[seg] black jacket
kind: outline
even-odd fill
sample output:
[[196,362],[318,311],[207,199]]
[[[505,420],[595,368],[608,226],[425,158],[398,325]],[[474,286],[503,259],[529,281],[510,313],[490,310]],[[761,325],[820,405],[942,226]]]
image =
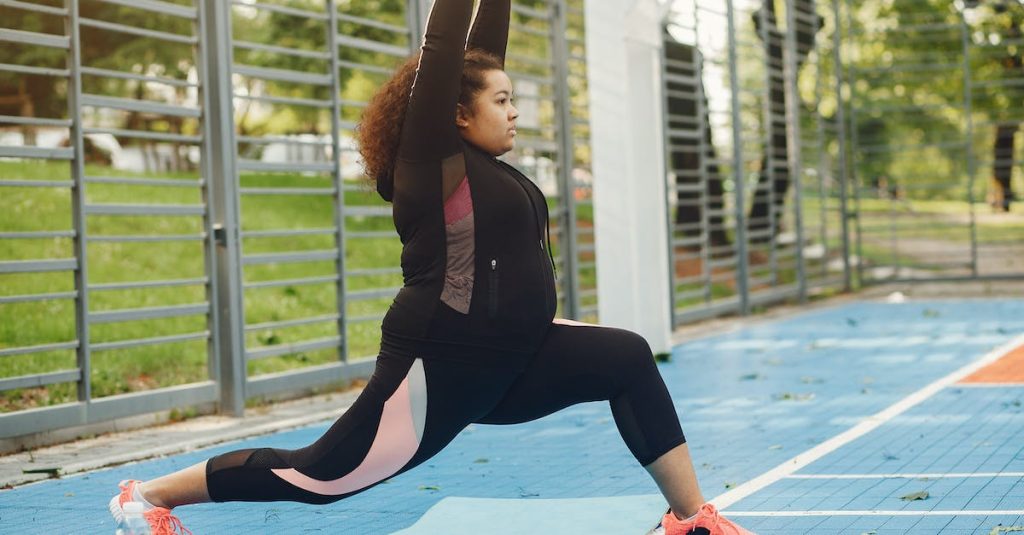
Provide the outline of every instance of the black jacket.
[[[409,102],[393,177],[381,177],[386,182],[378,186],[392,197],[394,222],[403,244],[402,261],[404,285],[391,306],[382,325],[382,350],[420,357],[449,359],[521,368],[538,349],[555,314],[557,303],[553,268],[546,238],[549,212],[542,192],[518,170],[462,140],[454,121],[459,94],[465,46],[484,49],[503,60],[507,43],[510,0],[483,0],[467,45],[466,36],[472,14],[473,0],[436,0],[429,18],[416,79]],[[448,254],[443,202],[467,176],[474,210],[473,286],[468,314],[458,312],[441,301]]]

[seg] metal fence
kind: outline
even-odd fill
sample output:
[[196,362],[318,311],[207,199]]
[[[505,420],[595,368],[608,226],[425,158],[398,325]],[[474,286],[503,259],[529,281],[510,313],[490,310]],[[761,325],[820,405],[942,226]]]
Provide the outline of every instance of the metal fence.
[[1024,217],[1010,206],[1021,189],[1020,102],[1024,89],[1024,62],[1021,51],[1024,5],[997,1],[953,3],[928,0],[873,1],[675,0],[665,20],[664,81],[668,193],[675,324],[726,313],[748,313],[753,307],[881,282],[917,280],[1024,278]]
[[714,2],[687,0],[674,2],[665,22],[663,75],[666,106],[669,220],[672,260],[674,322],[678,325],[700,318],[728,313],[749,313],[752,308],[806,295],[821,288],[842,288],[848,279],[844,275],[843,182],[835,154],[839,154],[837,121],[820,113],[821,101],[829,95],[835,103],[836,79],[830,75],[818,43],[832,36],[812,0],[793,0],[778,9],[772,0]]
[[[0,437],[9,437],[203,403],[239,415],[248,400],[317,388],[371,372],[383,315],[402,282],[390,209],[363,179],[353,138],[361,111],[377,86],[419,45],[427,7],[420,1],[341,2],[156,0],[58,0],[38,3],[0,0],[0,110],[0,182],[6,215],[0,219],[0,365]],[[596,310],[591,216],[582,1],[528,0],[514,4],[509,64],[521,107],[520,148],[508,158],[536,179],[550,198],[562,315],[594,318]]]
[[[362,178],[352,131],[375,88],[418,46],[429,1],[173,0],[0,0],[0,366],[0,438],[205,403],[238,415],[248,400],[319,388],[372,370],[382,316],[402,281],[390,209]],[[663,91],[673,318],[675,324],[884,281],[1024,277],[1024,219],[1012,200],[1021,187],[1020,101],[1024,67],[1020,49],[1024,7],[1007,2],[918,0],[679,0],[665,3]],[[513,7],[508,69],[517,87],[520,145],[507,159],[535,178],[549,199],[562,316],[596,321],[597,300],[583,0],[519,0]]]
[[[896,280],[953,280],[1018,277],[1024,273],[1024,218],[1010,210],[1013,189],[1021,189],[1021,149],[1016,140],[1023,118],[1019,104],[1024,93],[1024,64],[1020,50],[1024,8],[1018,3],[992,1],[945,3],[922,0],[904,0],[877,10],[863,2],[847,1],[838,10],[846,49],[845,76],[849,87],[850,169],[856,204],[857,272],[865,283]],[[880,55],[870,47],[884,47],[890,53]]]

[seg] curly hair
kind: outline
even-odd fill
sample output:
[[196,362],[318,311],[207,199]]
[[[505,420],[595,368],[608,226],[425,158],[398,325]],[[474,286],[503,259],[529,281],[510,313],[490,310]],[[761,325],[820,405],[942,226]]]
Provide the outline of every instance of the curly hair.
[[[419,62],[418,52],[400,65],[391,78],[382,85],[370,100],[361,117],[356,133],[359,148],[367,178],[374,182],[383,179],[390,180],[398,150],[401,133],[411,92]],[[472,114],[474,98],[486,87],[486,72],[493,70],[503,70],[503,63],[497,56],[479,49],[468,49],[465,54],[459,103]],[[389,196],[378,185],[378,189],[387,201]]]

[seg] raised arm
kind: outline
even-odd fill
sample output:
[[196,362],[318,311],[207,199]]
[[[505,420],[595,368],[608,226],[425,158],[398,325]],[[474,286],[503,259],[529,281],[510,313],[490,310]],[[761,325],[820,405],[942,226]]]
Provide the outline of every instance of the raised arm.
[[435,0],[428,18],[420,59],[403,126],[398,157],[411,160],[423,160],[448,157],[461,149],[460,138],[455,122],[456,105],[459,96],[466,41],[473,9],[473,0]]
[[481,49],[499,57],[503,66],[507,48],[511,5],[511,0],[482,0],[470,35],[467,47]]

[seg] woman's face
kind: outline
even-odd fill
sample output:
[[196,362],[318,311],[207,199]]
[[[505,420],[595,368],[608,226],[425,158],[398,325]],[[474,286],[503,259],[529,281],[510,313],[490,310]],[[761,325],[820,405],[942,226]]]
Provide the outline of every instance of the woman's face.
[[515,144],[516,128],[515,122],[519,114],[517,109],[512,104],[512,84],[507,74],[501,70],[490,70],[485,74],[486,86],[474,99],[471,111],[459,104],[457,111],[456,123],[464,139],[494,156],[498,156],[512,150]]

